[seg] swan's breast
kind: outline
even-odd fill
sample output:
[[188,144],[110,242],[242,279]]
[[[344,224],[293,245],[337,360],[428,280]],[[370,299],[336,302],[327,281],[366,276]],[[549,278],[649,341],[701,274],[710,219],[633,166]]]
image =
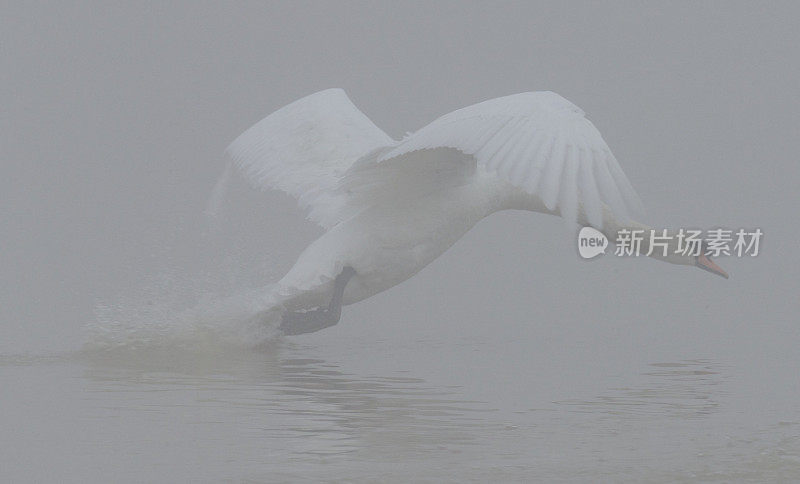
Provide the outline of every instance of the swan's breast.
[[350,239],[345,257],[356,271],[357,275],[352,279],[345,292],[345,303],[352,303],[387,289],[411,277],[438,257],[454,244],[481,219],[493,210],[487,203],[487,192],[473,185],[469,185],[415,200],[401,206],[375,206],[365,210],[359,215],[335,228],[347,233]]

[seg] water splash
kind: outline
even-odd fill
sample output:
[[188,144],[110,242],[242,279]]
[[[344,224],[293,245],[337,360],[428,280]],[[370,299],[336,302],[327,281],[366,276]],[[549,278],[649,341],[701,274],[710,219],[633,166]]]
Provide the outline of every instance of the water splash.
[[224,350],[263,347],[280,336],[278,329],[283,308],[275,302],[273,285],[234,296],[221,297],[211,294],[202,294],[194,304],[187,304],[173,283],[166,283],[150,286],[132,296],[125,296],[112,303],[98,303],[95,308],[96,320],[86,325],[88,337],[83,350],[90,352],[136,352],[146,350],[172,350],[206,352],[214,352]]
[[220,231],[220,216],[222,212],[223,206],[229,190],[233,168],[232,163],[228,162],[223,172],[213,188],[204,212],[207,220],[209,230],[211,234],[218,234]]

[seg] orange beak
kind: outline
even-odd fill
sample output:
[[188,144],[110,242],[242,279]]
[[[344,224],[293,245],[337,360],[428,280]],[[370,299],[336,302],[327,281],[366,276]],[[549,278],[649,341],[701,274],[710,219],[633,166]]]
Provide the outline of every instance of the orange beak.
[[726,272],[709,258],[706,254],[696,257],[696,266],[702,269],[725,278],[728,279],[729,277],[728,273]]

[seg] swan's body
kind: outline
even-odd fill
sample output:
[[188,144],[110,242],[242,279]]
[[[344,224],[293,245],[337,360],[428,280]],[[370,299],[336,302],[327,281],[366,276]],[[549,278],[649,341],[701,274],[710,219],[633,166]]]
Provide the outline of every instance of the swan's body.
[[[285,311],[283,330],[291,334],[317,330],[338,322],[340,306],[357,302],[407,280],[449,248],[481,219],[499,210],[521,209],[563,216],[569,223],[589,224],[611,235],[622,227],[642,227],[631,218],[642,210],[639,199],[599,133],[576,106],[552,92],[524,93],[488,101],[450,113],[399,142],[391,139],[355,108],[341,89],[331,89],[308,96],[275,112],[241,135],[227,150],[246,178],[259,187],[281,189],[297,197],[301,205],[310,209],[309,218],[329,230],[305,250],[290,271],[271,289],[270,304]],[[664,260],[680,264],[706,264],[686,257],[670,256]]]
[[[291,287],[311,287],[322,275],[334,276],[340,272],[342,267],[351,266],[356,272],[344,294],[344,304],[351,304],[383,291],[411,277],[448,249],[482,218],[499,209],[509,208],[503,185],[489,176],[476,175],[468,184],[406,200],[402,205],[382,205],[370,207],[333,227],[304,251],[296,264],[281,281],[281,285]],[[449,149],[438,153],[424,153],[435,156],[460,156]]]

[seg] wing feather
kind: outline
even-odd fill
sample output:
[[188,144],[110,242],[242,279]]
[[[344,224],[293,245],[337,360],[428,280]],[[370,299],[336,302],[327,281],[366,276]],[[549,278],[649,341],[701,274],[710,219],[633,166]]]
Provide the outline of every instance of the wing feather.
[[591,150],[586,147],[585,144],[579,148],[580,157],[578,178],[580,191],[582,195],[582,205],[588,221],[591,226],[602,226],[602,202],[597,183],[594,178],[593,171],[593,166],[591,158]]
[[564,161],[564,165],[561,178],[561,186],[558,194],[559,198],[559,208],[561,216],[568,221],[573,221],[577,219],[578,199],[578,195],[577,176],[579,159],[578,158],[577,147],[573,144],[566,146]]
[[[514,146],[505,157],[509,160],[516,160],[520,159],[525,151],[540,141],[535,131],[532,126],[528,126],[525,130],[517,134]],[[521,163],[509,162],[505,164],[508,168],[502,171],[497,172],[508,178],[523,180],[529,165]],[[532,132],[533,136],[527,134]],[[528,125],[532,124],[528,120]]]
[[601,227],[604,206],[609,208],[619,220],[628,220],[644,212],[639,198],[599,132],[578,107],[553,92],[528,92],[485,101],[444,115],[384,152],[375,162],[382,162],[416,151],[443,147],[452,148],[474,157],[475,161],[487,171],[540,198],[546,208],[570,221],[576,221],[581,209],[591,225]]
[[642,211],[643,209],[641,202],[638,196],[627,178],[621,168],[615,157],[609,152],[607,163],[610,169],[612,176],[622,195],[628,212],[636,213]]
[[[510,135],[514,130],[514,123],[519,121],[512,118],[500,119],[500,127],[490,139],[480,149],[476,154],[481,158],[485,160],[484,164],[488,164],[494,156],[506,143]],[[424,146],[427,148],[432,148],[430,141]]]
[[502,149],[495,155],[487,166],[490,171],[495,171],[505,176],[511,176],[510,172],[520,164],[512,162],[519,157],[516,154],[530,144],[530,140],[526,133],[526,129],[516,129],[514,133]]
[[610,207],[613,213],[618,214],[625,213],[627,209],[623,200],[622,195],[611,174],[606,161],[610,153],[598,153],[593,151],[595,158],[598,162],[594,163],[594,170],[602,198]]
[[[398,180],[404,180],[418,192],[452,184],[463,183],[476,166],[538,197],[549,211],[559,214],[570,222],[576,221],[581,210],[591,225],[601,228],[605,207],[621,220],[631,219],[643,211],[639,198],[599,132],[578,107],[553,92],[528,92],[485,101],[447,114],[398,142],[391,139],[356,108],[341,89],[329,89],[303,98],[271,114],[238,137],[227,149],[233,163],[250,182],[261,188],[278,188],[298,198],[299,204],[310,209],[309,218],[328,228],[360,210],[359,203],[373,203],[391,190]],[[423,150],[431,159],[431,166],[425,166],[425,156],[413,154]],[[402,194],[398,189],[390,198],[399,200]],[[371,169],[378,165],[386,165],[379,170]]]
[[540,196],[546,207],[551,211],[555,209],[558,198],[561,174],[564,164],[565,153],[567,145],[563,137],[559,134],[554,143],[554,149],[544,168],[544,171],[539,186],[539,190]]
[[547,162],[550,158],[557,140],[551,135],[547,135],[540,146],[534,152],[530,154],[532,162],[526,163],[532,167],[523,184],[523,188],[527,190],[531,193],[536,193],[537,188]]
[[345,197],[334,189],[342,175],[359,159],[381,147],[393,146],[397,143],[371,122],[367,116],[357,109],[342,89],[328,89],[305,97],[282,108],[258,122],[233,141],[226,151],[245,179],[258,188],[274,188],[282,190],[297,198],[301,207],[310,209],[309,218],[326,228],[340,221],[339,209],[346,203]]

